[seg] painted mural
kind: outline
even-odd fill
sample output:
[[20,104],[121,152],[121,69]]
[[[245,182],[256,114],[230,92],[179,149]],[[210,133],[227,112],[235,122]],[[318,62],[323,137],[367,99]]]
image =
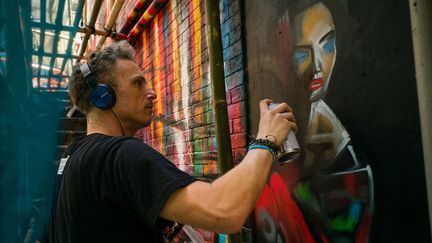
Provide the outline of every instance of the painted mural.
[[[321,1],[301,1],[283,16],[282,24],[288,20],[288,28],[292,29],[293,44],[292,55],[286,58],[292,58],[296,82],[307,84],[310,110],[303,146],[304,155],[298,163],[301,172],[289,190],[283,182],[284,178],[282,173],[274,172],[256,208],[255,215],[258,227],[258,236],[260,241],[271,242],[279,241],[290,242],[363,242],[367,241],[373,210],[373,184],[372,173],[367,160],[361,160],[351,142],[350,135],[336,115],[324,100],[328,86],[331,81],[338,50],[337,45],[338,40],[335,22],[331,9]],[[278,206],[272,210],[271,200]]]
[[[371,235],[378,242],[391,242],[381,239],[394,239],[398,242],[404,242],[393,235],[381,234],[379,228],[394,224],[383,218],[383,208],[393,204],[391,200],[383,199],[382,174],[384,165],[391,166],[378,147],[371,148],[371,144],[378,144],[375,138],[367,134],[369,128],[376,132],[373,122],[360,116],[365,113],[370,120],[374,116],[381,120],[392,119],[399,115],[388,113],[386,119],[379,113],[368,112],[367,99],[372,99],[387,109],[393,106],[384,97],[365,95],[364,86],[370,85],[387,89],[386,97],[399,93],[399,87],[377,82],[382,80],[370,74],[375,67],[366,67],[365,63],[382,59],[389,61],[386,65],[381,63],[383,71],[394,70],[392,60],[371,47],[377,45],[371,40],[363,40],[364,36],[354,36],[365,29],[371,19],[377,21],[384,7],[372,8],[364,2],[356,3],[346,0],[294,0],[269,3],[253,1],[246,4],[246,15],[248,51],[248,62],[250,80],[249,87],[251,104],[263,98],[270,98],[278,102],[285,101],[294,108],[299,128],[298,137],[302,151],[301,157],[284,165],[274,163],[270,177],[254,211],[255,233],[257,242],[371,242]],[[250,106],[252,131],[256,133],[257,116],[255,107]],[[258,13],[269,17],[258,22],[252,18]],[[371,8],[369,20],[359,11]],[[367,54],[355,48],[369,45]],[[415,89],[411,89],[410,99],[415,101]],[[400,184],[399,177],[385,178]],[[376,197],[380,199],[377,218]],[[420,140],[409,140],[416,144],[422,144]],[[415,158],[418,150],[410,150]],[[384,127],[380,127],[387,134],[391,132]],[[411,110],[405,103],[402,109]],[[404,125],[400,124],[398,130],[404,130]],[[416,174],[424,177],[421,169]],[[400,85],[404,82],[395,76]],[[427,209],[422,201],[422,211]],[[380,186],[378,195],[375,186]],[[411,115],[416,116],[415,107]],[[378,227],[376,222],[384,223]],[[399,70],[405,76],[406,71]],[[402,146],[394,142],[395,147]]]

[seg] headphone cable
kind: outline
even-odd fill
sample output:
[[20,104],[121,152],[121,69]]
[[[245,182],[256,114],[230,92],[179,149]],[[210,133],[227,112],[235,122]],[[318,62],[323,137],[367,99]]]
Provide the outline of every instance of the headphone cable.
[[113,113],[117,120],[121,128],[123,136],[125,136],[125,133],[121,122],[119,118],[115,112],[111,109],[109,110]]

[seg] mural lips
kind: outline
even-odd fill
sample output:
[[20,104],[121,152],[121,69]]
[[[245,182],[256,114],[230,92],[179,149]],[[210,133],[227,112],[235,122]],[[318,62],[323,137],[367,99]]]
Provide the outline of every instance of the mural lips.
[[324,82],[325,81],[321,78],[315,78],[310,81],[310,85],[309,87],[311,91],[314,91],[319,89],[323,86]]

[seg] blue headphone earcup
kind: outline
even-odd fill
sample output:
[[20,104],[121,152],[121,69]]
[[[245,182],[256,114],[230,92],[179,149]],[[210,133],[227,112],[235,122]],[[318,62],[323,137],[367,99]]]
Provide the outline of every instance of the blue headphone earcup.
[[116,101],[116,97],[115,92],[112,87],[106,84],[97,84],[97,86],[92,89],[90,96],[90,98],[92,105],[100,109],[104,110],[109,109],[113,107]]

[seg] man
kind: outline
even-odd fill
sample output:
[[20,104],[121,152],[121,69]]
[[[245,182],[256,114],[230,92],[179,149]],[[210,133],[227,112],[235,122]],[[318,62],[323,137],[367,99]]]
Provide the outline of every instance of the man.
[[257,138],[242,162],[236,167],[212,183],[202,182],[176,168],[173,164],[156,151],[133,137],[138,130],[149,125],[152,119],[153,103],[156,98],[155,92],[149,88],[141,70],[134,62],[134,49],[124,41],[110,45],[99,52],[94,53],[87,62],[76,67],[69,85],[71,98],[74,103],[87,117],[87,136],[73,142],[67,150],[68,157],[62,173],[62,165],[58,172],[63,174],[50,223],[49,237],[51,242],[162,242],[161,229],[173,222],[186,224],[217,232],[238,232],[253,209],[267,179],[273,159],[276,144],[280,145],[286,137],[290,129],[297,129],[291,108],[285,103],[272,110],[267,109],[270,100],[260,101],[261,117]]

